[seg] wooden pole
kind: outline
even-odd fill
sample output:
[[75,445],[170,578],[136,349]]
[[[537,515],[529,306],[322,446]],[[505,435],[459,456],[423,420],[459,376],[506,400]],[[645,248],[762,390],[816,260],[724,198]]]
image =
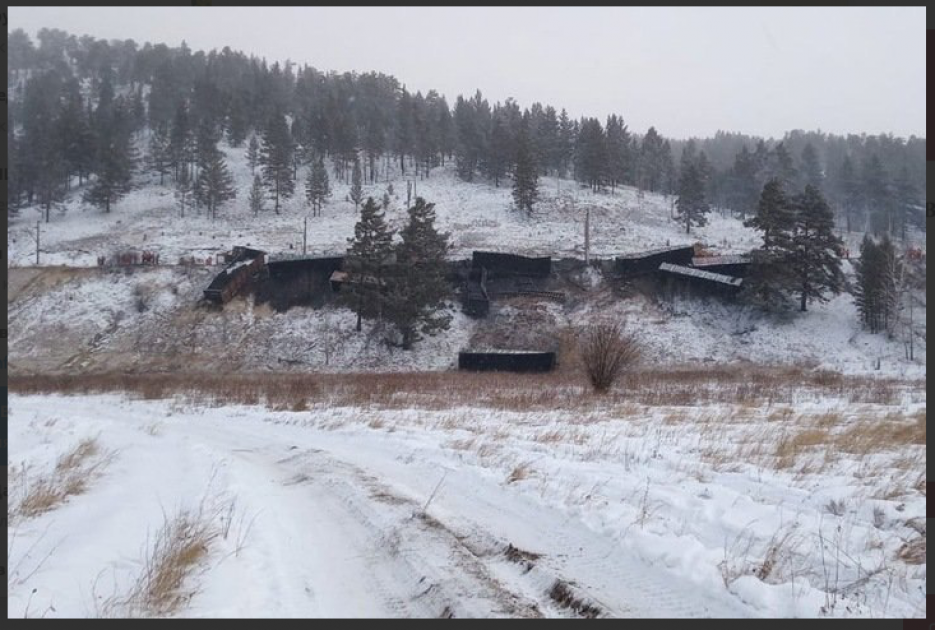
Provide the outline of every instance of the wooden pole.
[[303,257],[307,252],[307,215],[304,219],[303,243]]
[[585,227],[585,260],[587,265],[591,264],[590,263],[590,257],[589,253],[590,243],[590,237],[589,233],[590,229],[589,223],[590,215],[590,207],[586,208]]
[[41,222],[37,220],[36,235],[36,265],[38,266],[40,262],[39,258],[40,256],[40,230]]

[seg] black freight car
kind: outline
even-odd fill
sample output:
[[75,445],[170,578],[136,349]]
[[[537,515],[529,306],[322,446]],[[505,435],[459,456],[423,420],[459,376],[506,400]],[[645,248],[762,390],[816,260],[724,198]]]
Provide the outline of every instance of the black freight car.
[[555,365],[555,352],[541,351],[499,350],[491,350],[487,351],[465,352],[459,353],[459,369],[469,371],[500,371],[541,373],[551,371]]
[[695,254],[694,246],[676,246],[638,252],[616,257],[616,270],[619,275],[625,277],[632,277],[654,273],[659,270],[660,264],[667,263],[686,266],[690,265]]

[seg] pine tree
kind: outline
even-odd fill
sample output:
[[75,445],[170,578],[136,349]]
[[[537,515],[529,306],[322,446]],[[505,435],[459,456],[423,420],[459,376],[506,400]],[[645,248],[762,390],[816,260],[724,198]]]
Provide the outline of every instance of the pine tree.
[[355,226],[355,237],[348,240],[349,246],[345,263],[350,278],[342,291],[348,304],[353,308],[357,315],[357,332],[362,331],[362,319],[363,315],[376,316],[382,313],[384,288],[387,267],[391,261],[393,232],[388,227],[379,206],[371,197],[361,206],[360,217]]
[[700,167],[698,158],[693,155],[693,145],[690,140],[689,146],[683,152],[681,162],[678,198],[676,202],[678,220],[685,225],[685,233],[689,234],[693,226],[703,226],[707,224],[706,214],[710,211],[705,196],[705,188],[704,175]]
[[862,195],[861,185],[856,173],[853,163],[849,156],[845,156],[841,169],[840,182],[840,195],[845,211],[846,229],[849,233],[853,231],[858,218],[858,213],[860,212]]
[[359,209],[360,204],[363,199],[362,178],[361,167],[359,159],[355,159],[353,168],[351,185],[349,194],[351,199],[355,204],[355,210]]
[[159,179],[160,186],[164,184],[164,177],[172,172],[172,157],[170,153],[170,144],[169,133],[165,126],[157,126],[153,131],[150,137],[149,145],[148,164],[151,170],[159,174],[160,180]]
[[391,267],[387,279],[387,288],[385,293],[384,316],[389,323],[393,325],[401,340],[400,345],[407,350],[425,334],[432,336],[449,328],[451,317],[441,311],[449,294],[449,287],[446,276],[446,255],[450,248],[448,233],[439,233],[435,227],[434,205],[418,196],[409,211],[409,221],[401,233],[401,242],[395,247],[396,261]]
[[256,167],[259,163],[260,159],[260,146],[255,133],[250,139],[247,151],[247,161],[251,168],[251,174],[255,174]]
[[128,194],[132,188],[132,177],[135,161],[135,152],[130,135],[116,125],[111,130],[110,137],[105,139],[103,143],[99,148],[96,177],[83,197],[85,201],[103,209],[105,213],[109,213],[112,205]]
[[516,165],[514,171],[512,195],[517,208],[531,217],[538,198],[538,166],[535,160],[535,151],[529,136],[529,118],[528,113],[524,118],[517,141]]
[[261,177],[255,174],[249,197],[249,206],[255,217],[264,211],[265,199],[265,193]]
[[824,176],[818,154],[813,144],[807,143],[803,149],[802,154],[802,184],[812,186],[819,190],[823,190]]
[[199,205],[206,207],[212,219],[217,219],[217,209],[224,203],[236,197],[236,192],[234,188],[233,178],[221,152],[216,149],[201,163],[199,174],[194,186],[195,199]]
[[640,150],[640,186],[652,192],[656,192],[662,184],[664,176],[664,142],[662,138],[654,127],[650,127],[643,138]]
[[879,332],[882,319],[880,315],[881,297],[882,290],[881,283],[883,266],[879,247],[869,234],[865,234],[860,250],[860,258],[855,264],[855,273],[856,281],[854,289],[855,302],[863,324],[873,333]]
[[279,215],[281,199],[289,199],[294,193],[293,144],[290,132],[284,115],[280,113],[272,116],[264,132],[260,155],[260,163],[263,167],[263,173],[264,183],[274,199],[274,211]]
[[180,171],[188,168],[194,159],[195,145],[194,136],[186,104],[182,102],[177,108],[170,133],[169,146],[169,152],[176,179],[180,178]]
[[878,236],[892,232],[893,225],[891,209],[891,196],[889,176],[878,155],[874,153],[865,161],[862,176],[862,195],[872,231]]
[[191,207],[193,203],[193,185],[188,168],[182,168],[179,172],[179,176],[176,178],[174,195],[180,212],[180,218],[184,218],[186,209]]
[[772,249],[780,238],[791,230],[794,219],[794,211],[779,179],[774,178],[768,181],[764,187],[757,207],[756,216],[745,222],[744,226],[759,229],[763,234],[763,248]]
[[787,259],[794,289],[799,296],[801,312],[807,311],[808,303],[814,301],[827,302],[826,293],[839,294],[845,285],[841,266],[840,252],[844,245],[834,233],[834,217],[833,212],[818,189],[810,185],[794,200],[795,220]]
[[306,183],[306,192],[307,198],[313,209],[314,215],[320,216],[323,205],[325,201],[331,194],[329,179],[328,174],[322,158],[320,158],[311,165]]

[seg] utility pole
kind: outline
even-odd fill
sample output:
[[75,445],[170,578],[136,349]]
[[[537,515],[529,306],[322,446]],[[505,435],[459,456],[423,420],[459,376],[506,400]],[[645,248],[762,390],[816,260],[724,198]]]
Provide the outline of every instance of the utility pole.
[[303,256],[305,256],[307,252],[307,221],[308,217],[306,216],[304,219],[303,243]]
[[590,224],[590,207],[586,208],[585,227],[585,260],[587,265],[591,264],[590,263],[590,257],[589,253],[590,249]]
[[40,230],[41,222],[37,220],[36,233],[36,265],[38,266],[40,262],[39,258],[40,256]]

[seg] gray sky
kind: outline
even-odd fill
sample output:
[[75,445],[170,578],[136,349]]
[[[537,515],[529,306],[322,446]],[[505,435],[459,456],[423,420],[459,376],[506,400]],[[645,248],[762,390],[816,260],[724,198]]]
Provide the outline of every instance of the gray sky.
[[80,35],[178,44],[184,39],[193,50],[229,47],[275,60],[288,58],[327,71],[379,71],[394,75],[412,91],[436,89],[450,100],[479,88],[491,102],[513,97],[524,107],[535,101],[567,108],[572,116],[622,114],[631,129],[642,133],[652,124],[666,137],[709,136],[719,129],[777,136],[793,128],[925,136],[925,8],[473,8],[243,8],[221,7],[125,8],[9,7],[9,29],[22,28],[32,35],[42,27],[59,28]]

